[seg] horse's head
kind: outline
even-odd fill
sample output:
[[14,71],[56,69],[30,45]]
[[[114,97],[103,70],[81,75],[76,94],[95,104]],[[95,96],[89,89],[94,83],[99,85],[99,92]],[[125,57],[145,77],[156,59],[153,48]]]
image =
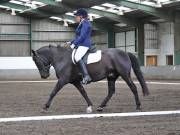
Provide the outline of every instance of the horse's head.
[[49,77],[50,73],[50,69],[51,65],[49,59],[43,54],[42,54],[39,52],[32,50],[33,57],[32,57],[34,62],[35,62],[36,65],[38,69],[41,76],[41,78],[45,79]]

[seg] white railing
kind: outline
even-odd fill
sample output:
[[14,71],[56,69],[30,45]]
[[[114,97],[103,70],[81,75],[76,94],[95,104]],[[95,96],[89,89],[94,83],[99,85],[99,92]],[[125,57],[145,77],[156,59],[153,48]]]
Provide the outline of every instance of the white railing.
[[32,57],[0,57],[0,69],[37,69],[36,65],[35,64],[32,59]]

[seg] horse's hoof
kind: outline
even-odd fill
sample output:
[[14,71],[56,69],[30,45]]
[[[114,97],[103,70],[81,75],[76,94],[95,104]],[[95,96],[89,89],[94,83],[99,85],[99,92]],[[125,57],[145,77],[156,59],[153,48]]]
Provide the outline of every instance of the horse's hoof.
[[50,106],[44,105],[43,110],[47,111],[49,107]]
[[147,96],[150,95],[149,91],[146,92],[145,93],[144,91],[143,96]]
[[103,111],[103,107],[98,107],[97,110],[98,112],[102,112]]
[[151,94],[148,92],[146,93],[144,93],[143,96],[149,96]]
[[43,110],[47,111],[49,109],[47,107],[43,107]]
[[92,113],[93,112],[92,107],[93,106],[89,106],[88,108],[87,106],[86,113]]
[[137,113],[138,112],[141,112],[142,110],[142,108],[140,106],[136,108]]

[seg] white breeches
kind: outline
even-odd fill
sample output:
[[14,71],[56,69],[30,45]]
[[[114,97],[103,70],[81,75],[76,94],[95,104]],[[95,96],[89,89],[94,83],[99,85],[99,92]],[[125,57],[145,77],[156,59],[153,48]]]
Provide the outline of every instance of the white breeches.
[[89,48],[84,46],[79,46],[78,48],[73,50],[74,52],[75,50],[74,58],[75,62],[77,62],[82,59],[83,56],[85,55]]

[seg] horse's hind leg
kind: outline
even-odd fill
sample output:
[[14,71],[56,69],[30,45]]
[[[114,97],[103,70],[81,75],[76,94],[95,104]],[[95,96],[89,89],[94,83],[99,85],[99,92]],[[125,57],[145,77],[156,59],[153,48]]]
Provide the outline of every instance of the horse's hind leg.
[[103,111],[103,109],[107,104],[108,102],[111,98],[115,92],[115,82],[117,78],[108,78],[108,94],[101,104],[98,108],[97,111]]
[[131,75],[127,76],[122,76],[122,77],[125,81],[133,93],[135,98],[136,104],[136,108],[137,110],[141,110],[141,105],[138,94],[136,85],[134,84],[130,76]]

